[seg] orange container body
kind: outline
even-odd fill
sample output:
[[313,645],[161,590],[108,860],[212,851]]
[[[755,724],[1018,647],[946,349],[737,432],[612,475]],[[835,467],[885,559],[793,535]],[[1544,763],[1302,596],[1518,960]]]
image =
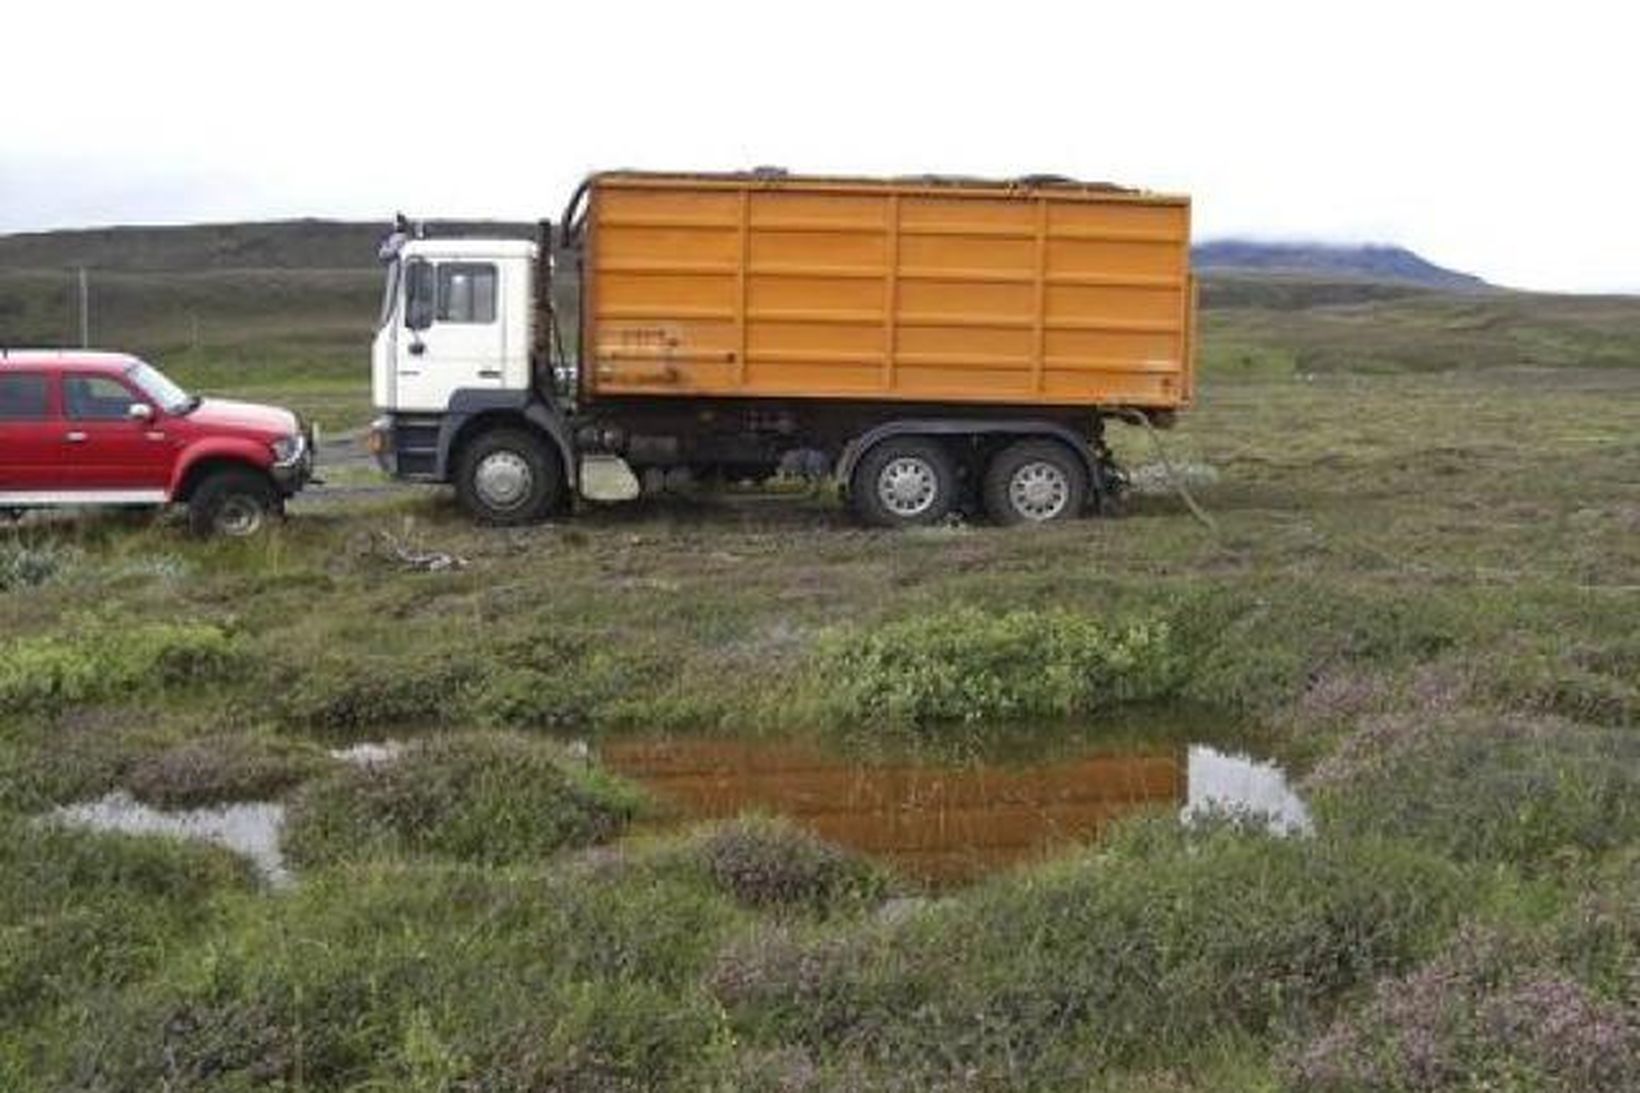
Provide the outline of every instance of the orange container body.
[[584,395],[805,398],[1177,409],[1193,399],[1194,284],[1189,269],[1189,199],[1073,183],[1029,184],[618,173],[596,176],[590,191],[584,276]]

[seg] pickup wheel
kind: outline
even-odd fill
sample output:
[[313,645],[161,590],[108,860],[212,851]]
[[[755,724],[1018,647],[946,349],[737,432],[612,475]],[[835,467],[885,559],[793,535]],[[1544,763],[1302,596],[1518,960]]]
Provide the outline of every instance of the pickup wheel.
[[883,527],[925,526],[940,523],[953,508],[957,486],[955,468],[951,457],[939,443],[920,437],[888,438],[871,447],[859,461],[850,484],[850,501],[861,520]]
[[1046,523],[1070,518],[1082,512],[1088,495],[1088,475],[1080,457],[1064,444],[1050,440],[1025,440],[1010,445],[991,459],[984,476],[983,495],[987,513],[1000,524]]
[[247,538],[260,532],[279,508],[277,493],[265,475],[249,469],[232,469],[213,472],[195,488],[188,503],[189,524],[193,533],[199,537],[216,536],[231,538]]
[[521,429],[499,429],[482,434],[463,448],[458,458],[454,484],[460,502],[477,521],[494,525],[519,525],[539,521],[555,508],[565,493],[564,471],[559,456],[537,435]]

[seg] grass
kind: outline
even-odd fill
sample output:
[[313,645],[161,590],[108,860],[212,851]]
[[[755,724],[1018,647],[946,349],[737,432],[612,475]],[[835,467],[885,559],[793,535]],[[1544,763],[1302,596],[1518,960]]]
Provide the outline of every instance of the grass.
[[[187,1088],[744,1088],[1305,1089],[1622,1088],[1636,999],[1634,743],[1640,704],[1640,506],[1632,303],[1256,284],[1229,286],[1208,315],[1203,402],[1166,440],[1177,463],[1213,469],[1194,488],[1220,526],[1210,533],[1164,491],[1132,496],[1122,517],[1035,531],[958,527],[897,536],[858,529],[824,499],[729,498],[604,510],[521,532],[474,529],[447,499],[417,493],[327,504],[250,543],[198,543],[164,523],[101,515],[0,531],[0,994],[0,1088]],[[1116,740],[1160,705],[1188,704],[1258,730],[1301,779],[1317,819],[1314,839],[1278,840],[1232,822],[1190,831],[1139,818],[1100,845],[923,902],[909,883],[766,818],[666,836],[616,838],[641,802],[577,756],[573,740],[662,731],[817,737],[861,751],[985,752],[1019,738]],[[30,817],[117,788],[166,805],[277,796],[290,806],[300,885],[271,898],[220,851],[51,830]],[[286,344],[287,318],[246,326],[245,351],[175,342],[176,360],[206,384],[360,400],[361,348],[299,346],[256,373],[258,345]],[[468,559],[462,570],[409,574],[375,545],[386,534]],[[388,737],[412,742],[400,766],[348,768],[325,749]],[[1112,436],[1130,466],[1154,461],[1143,435]],[[1566,1019],[1534,1031],[1510,1023],[1541,1009]]]
[[490,865],[544,861],[559,850],[607,841],[620,833],[641,805],[636,790],[597,769],[585,766],[546,741],[497,733],[434,737],[418,741],[392,762],[346,766],[303,787],[295,797],[284,844],[298,864],[311,864],[391,858],[446,858]]

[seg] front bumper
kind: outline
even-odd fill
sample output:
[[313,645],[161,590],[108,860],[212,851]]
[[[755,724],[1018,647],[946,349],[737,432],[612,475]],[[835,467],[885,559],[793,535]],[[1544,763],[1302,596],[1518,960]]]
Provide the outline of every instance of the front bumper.
[[274,462],[270,468],[270,474],[278,489],[286,496],[296,493],[314,479],[319,433],[317,424],[308,423],[301,427],[296,451],[287,459]]

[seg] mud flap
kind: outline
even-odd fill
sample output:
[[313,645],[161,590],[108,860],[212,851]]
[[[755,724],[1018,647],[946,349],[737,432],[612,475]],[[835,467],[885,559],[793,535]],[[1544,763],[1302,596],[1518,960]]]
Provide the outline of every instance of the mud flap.
[[618,456],[606,455],[586,455],[581,458],[579,472],[579,495],[588,500],[603,502],[616,502],[632,500],[638,497],[641,491],[640,483],[625,460]]

